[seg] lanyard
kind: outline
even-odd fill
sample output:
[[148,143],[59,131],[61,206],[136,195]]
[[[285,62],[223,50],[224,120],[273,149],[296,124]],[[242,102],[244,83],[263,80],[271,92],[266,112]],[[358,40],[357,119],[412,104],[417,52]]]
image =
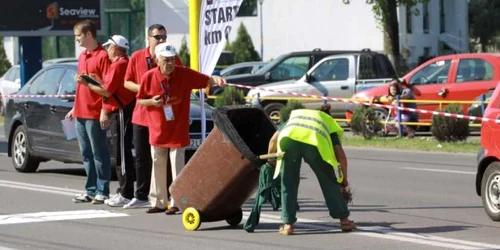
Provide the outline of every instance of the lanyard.
[[152,61],[151,57],[146,57],[146,61],[148,70],[152,69],[152,68],[153,64],[152,66]]
[[[167,86],[164,81],[161,81],[160,83],[160,87],[161,87],[163,92],[163,96],[166,103],[168,100],[168,91],[170,87],[170,82],[168,82]],[[167,87],[164,86],[166,85]]]

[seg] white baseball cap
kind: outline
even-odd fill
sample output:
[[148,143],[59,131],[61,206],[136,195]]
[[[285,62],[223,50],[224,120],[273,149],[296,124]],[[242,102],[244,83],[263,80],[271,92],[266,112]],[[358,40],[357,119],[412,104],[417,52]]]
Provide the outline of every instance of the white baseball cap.
[[162,56],[163,57],[173,57],[177,54],[176,53],[173,46],[171,44],[167,43],[160,43],[162,44],[158,44],[155,48],[155,53],[156,57]]
[[128,40],[124,37],[120,35],[114,35],[110,37],[107,42],[102,45],[104,46],[108,46],[106,45],[114,44],[122,48],[128,49],[129,48],[129,44]]

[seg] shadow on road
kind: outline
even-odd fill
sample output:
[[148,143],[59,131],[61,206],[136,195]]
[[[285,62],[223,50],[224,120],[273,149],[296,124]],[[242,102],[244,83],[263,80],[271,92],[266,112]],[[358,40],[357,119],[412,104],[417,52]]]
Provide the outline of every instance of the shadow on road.
[[66,168],[60,169],[62,168],[54,169],[40,169],[36,172],[38,173],[42,173],[59,174],[69,175],[82,176],[86,176],[85,170],[82,166],[82,168]]

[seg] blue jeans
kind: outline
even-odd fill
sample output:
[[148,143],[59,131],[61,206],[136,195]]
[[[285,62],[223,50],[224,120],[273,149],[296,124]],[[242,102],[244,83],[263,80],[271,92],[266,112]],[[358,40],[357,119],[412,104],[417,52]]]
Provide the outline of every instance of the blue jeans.
[[100,195],[109,196],[109,188],[111,173],[111,169],[110,156],[107,137],[106,130],[101,129],[99,120],[76,118],[76,123],[77,136],[84,166],[87,175],[87,179],[85,187],[87,194],[91,196]]

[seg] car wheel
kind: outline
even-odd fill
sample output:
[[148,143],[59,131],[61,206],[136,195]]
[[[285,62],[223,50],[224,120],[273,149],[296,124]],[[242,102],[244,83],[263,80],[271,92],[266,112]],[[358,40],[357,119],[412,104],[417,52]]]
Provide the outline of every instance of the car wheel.
[[484,173],[483,178],[482,176],[481,190],[483,206],[488,216],[494,221],[500,221],[500,162],[491,162],[488,166]]
[[22,125],[17,127],[15,131],[13,136],[13,140],[11,144],[12,160],[14,166],[17,171],[26,173],[30,172],[34,172],[38,169],[40,162],[37,158],[31,155],[29,151],[29,144],[25,128]]
[[281,103],[272,103],[265,105],[264,110],[271,120],[275,123],[279,123],[280,119],[280,111],[285,105]]

